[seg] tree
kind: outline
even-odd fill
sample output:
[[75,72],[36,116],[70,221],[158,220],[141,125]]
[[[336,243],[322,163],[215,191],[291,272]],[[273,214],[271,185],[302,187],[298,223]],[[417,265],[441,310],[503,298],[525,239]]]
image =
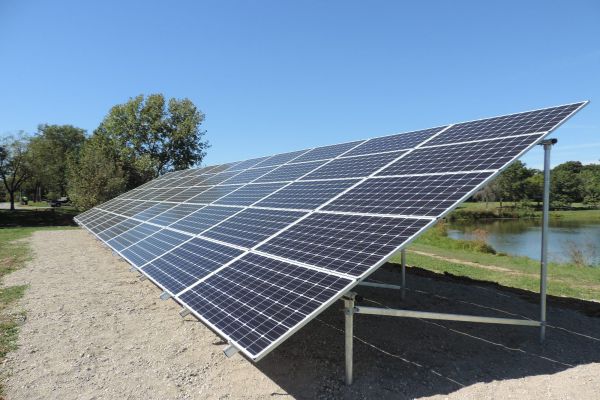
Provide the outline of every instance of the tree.
[[29,147],[30,161],[32,172],[31,186],[34,191],[36,200],[41,200],[41,195],[42,189],[48,192],[49,197],[58,197],[67,195],[67,167],[68,159],[80,150],[85,140],[85,130],[69,125],[48,125],[44,124],[38,126],[38,132],[36,136],[31,139]]
[[583,199],[583,182],[580,174],[583,168],[581,162],[577,161],[569,161],[559,165],[552,169],[551,174],[551,199],[555,204],[562,205],[570,205],[575,202],[581,202]]
[[488,207],[488,203],[496,200],[498,197],[499,188],[495,181],[492,181],[480,190],[473,196],[475,200],[480,201],[484,201],[486,205],[486,210]]
[[498,197],[501,202],[505,200],[515,202],[525,199],[525,180],[532,175],[532,171],[525,167],[524,163],[520,161],[516,161],[503,171],[494,181],[498,189]]
[[140,95],[123,104],[113,106],[94,134],[105,138],[113,146],[121,163],[127,179],[127,189],[131,189],[169,171],[186,169],[201,162],[206,153],[208,143],[202,140],[205,132],[199,129],[205,117],[189,99],[171,99],[166,103],[163,94],[155,94],[145,97]]
[[590,164],[583,166],[581,173],[583,201],[586,205],[596,206],[600,206],[600,164]]
[[540,204],[543,199],[544,175],[542,171],[536,170],[532,170],[532,175],[526,178],[524,184],[524,194],[527,199],[537,201],[538,205]]
[[28,137],[22,134],[17,138],[10,136],[4,139],[0,146],[0,177],[8,194],[10,203],[10,210],[15,211],[15,193],[20,189],[22,185],[30,176],[30,170],[27,150],[28,142]]
[[78,154],[71,154],[68,166],[68,189],[70,197],[74,205],[81,210],[85,210],[110,199],[123,192],[126,186],[126,177],[111,143],[104,136],[95,135],[85,142]]

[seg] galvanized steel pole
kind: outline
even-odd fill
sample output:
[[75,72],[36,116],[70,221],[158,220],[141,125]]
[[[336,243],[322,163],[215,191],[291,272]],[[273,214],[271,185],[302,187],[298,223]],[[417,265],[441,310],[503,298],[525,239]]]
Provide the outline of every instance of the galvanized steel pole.
[[542,343],[545,339],[546,317],[547,276],[548,246],[549,204],[550,206],[550,156],[552,145],[556,143],[557,139],[549,139],[542,142],[544,149],[544,178],[543,201],[542,230],[541,257],[540,284],[540,340]]
[[401,293],[401,297],[404,301],[405,297],[406,283],[406,253],[405,249],[401,249],[401,288],[402,286]]
[[353,319],[356,293],[350,292],[343,297],[344,304],[345,324],[345,381],[346,385],[351,385],[353,381]]

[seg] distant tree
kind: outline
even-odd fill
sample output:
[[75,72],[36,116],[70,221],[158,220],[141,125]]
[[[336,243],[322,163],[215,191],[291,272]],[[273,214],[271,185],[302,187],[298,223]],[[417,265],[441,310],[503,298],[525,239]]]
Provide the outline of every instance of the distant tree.
[[526,168],[524,163],[520,161],[516,161],[507,168],[496,178],[494,182],[497,187],[497,195],[500,202],[505,201],[511,201],[515,202],[525,199],[526,194],[525,191],[525,180],[532,175],[532,171],[530,169]]
[[27,150],[28,146],[29,138],[22,133],[17,138],[10,136],[5,138],[0,144],[0,177],[8,194],[10,203],[10,210],[15,211],[15,195],[22,185],[31,175]]
[[201,162],[209,145],[203,138],[205,132],[199,129],[205,117],[189,99],[171,99],[167,102],[162,94],[153,94],[146,97],[140,95],[112,108],[94,133],[105,138],[114,148],[127,178],[127,189],[133,188],[169,171],[186,169]]
[[117,155],[111,143],[103,136],[95,135],[86,141],[79,152],[70,156],[68,167],[68,193],[74,205],[81,210],[85,210],[110,199],[123,192],[126,186],[126,178]]
[[596,206],[600,206],[600,164],[591,164],[583,166],[581,173],[582,186],[583,202],[587,205]]
[[583,167],[582,163],[578,161],[568,161],[553,168],[551,172],[551,201],[556,205],[570,205],[575,202],[579,202],[583,201],[583,183],[581,175]]
[[29,146],[30,160],[32,171],[31,185],[34,192],[36,200],[40,200],[42,188],[48,192],[49,197],[58,197],[67,195],[67,169],[68,159],[79,151],[85,140],[85,130],[69,125],[49,125],[43,124],[38,126],[38,134],[32,138]]
[[480,190],[473,196],[476,201],[481,201],[485,202],[487,210],[488,203],[498,200],[498,194],[499,190],[498,186],[494,180]]
[[531,170],[531,175],[525,179],[524,186],[524,192],[525,198],[538,202],[538,206],[543,199],[544,176],[542,172],[538,170]]

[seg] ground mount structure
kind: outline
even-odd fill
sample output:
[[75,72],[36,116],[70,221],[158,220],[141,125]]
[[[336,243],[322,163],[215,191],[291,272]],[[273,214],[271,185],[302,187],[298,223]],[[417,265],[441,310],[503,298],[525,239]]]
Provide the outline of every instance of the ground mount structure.
[[[226,355],[239,351],[254,361],[259,360],[335,301],[345,300],[351,340],[351,316],[356,309],[350,290],[365,279],[395,253],[402,250],[420,234],[486,184],[505,168],[537,144],[588,103],[579,102],[560,106],[321,147],[219,165],[168,173],[77,216],[76,221],[163,290],[162,298],[172,298],[184,307],[183,314],[192,313],[230,343]],[[347,367],[351,367],[351,343],[347,343]],[[532,325],[543,326],[544,318]],[[362,309],[363,313],[383,313]]]

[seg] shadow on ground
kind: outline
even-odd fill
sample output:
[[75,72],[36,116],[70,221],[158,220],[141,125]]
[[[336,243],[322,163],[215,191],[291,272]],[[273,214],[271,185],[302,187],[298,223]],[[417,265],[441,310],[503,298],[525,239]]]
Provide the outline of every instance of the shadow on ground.
[[0,209],[0,228],[5,227],[31,227],[54,226],[76,226],[72,218],[78,214],[76,210],[70,207],[62,208],[42,208],[20,209],[12,211],[5,209]]
[[[600,304],[586,301],[549,297],[547,340],[541,345],[539,339],[539,328],[480,324],[360,315],[355,315],[354,373],[355,383],[351,386],[344,385],[344,343],[342,306],[339,302],[311,322],[255,366],[290,394],[301,399],[329,398],[358,399],[366,398],[397,399],[449,394],[464,387],[478,383],[556,373],[576,366],[600,361]],[[539,314],[538,296],[533,293],[492,284],[433,273],[416,268],[409,268],[407,281],[410,289],[404,302],[397,291],[359,286],[356,291],[363,297],[362,305],[515,318],[522,317],[537,319]],[[392,283],[399,281],[399,267],[388,264],[371,276],[374,280]]]

